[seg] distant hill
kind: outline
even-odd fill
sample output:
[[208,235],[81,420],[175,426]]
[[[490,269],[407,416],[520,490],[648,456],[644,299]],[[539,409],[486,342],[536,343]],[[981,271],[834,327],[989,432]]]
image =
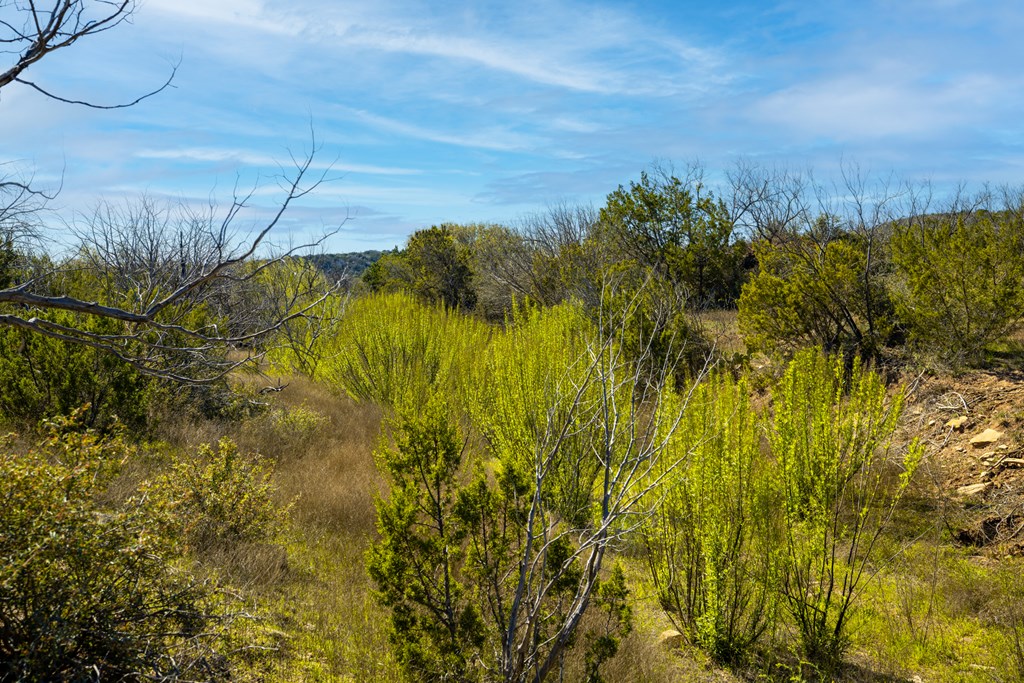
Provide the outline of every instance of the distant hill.
[[310,261],[314,263],[325,275],[332,282],[360,277],[365,270],[385,253],[378,250],[368,250],[368,251],[331,254],[322,254],[305,257]]

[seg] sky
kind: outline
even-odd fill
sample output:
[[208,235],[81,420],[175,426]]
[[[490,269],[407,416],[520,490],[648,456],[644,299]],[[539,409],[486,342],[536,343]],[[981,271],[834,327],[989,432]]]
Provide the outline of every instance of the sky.
[[160,85],[177,65],[171,87],[131,108],[101,111],[55,102],[19,83],[0,91],[0,161],[8,177],[32,177],[37,186],[59,189],[47,219],[58,233],[64,223],[83,220],[99,201],[127,202],[144,195],[163,201],[227,209],[235,192],[253,193],[237,227],[243,232],[259,224],[282,197],[281,176],[315,146],[312,170],[326,181],[291,207],[275,236],[283,244],[337,229],[325,246],[329,252],[400,247],[412,231],[444,222],[514,222],[560,202],[602,205],[607,195],[654,163],[702,163],[712,185],[740,162],[807,171],[827,179],[851,160],[868,173],[931,182],[941,191],[961,183],[1024,185],[1024,5],[1017,0],[684,1],[576,2],[565,0],[498,2],[375,0],[141,0],[130,22],[47,56],[24,75],[62,97],[104,104],[126,102]]

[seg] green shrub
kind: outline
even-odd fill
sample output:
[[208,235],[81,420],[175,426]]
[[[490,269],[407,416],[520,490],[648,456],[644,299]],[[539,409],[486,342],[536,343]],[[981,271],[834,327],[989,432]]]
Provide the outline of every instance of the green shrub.
[[465,477],[464,446],[455,426],[448,419],[443,404],[433,402],[420,417],[406,417],[395,421],[395,448],[382,447],[376,455],[378,464],[391,485],[389,498],[376,500],[380,538],[368,552],[368,571],[377,586],[380,602],[390,610],[391,624],[390,640],[399,661],[414,680],[481,680],[482,648],[486,639],[486,628],[471,579],[466,572],[467,547],[465,542],[470,530],[463,516],[454,513],[460,486]]
[[94,502],[99,487],[127,454],[118,441],[103,439],[74,422],[58,421],[41,449],[22,452],[6,441],[0,449],[0,666],[0,680],[21,681],[161,680],[200,677],[207,681],[229,677],[223,667],[212,667],[211,648],[217,645],[221,615],[210,589],[174,567],[175,544],[158,532],[164,523],[161,512],[135,498],[118,509],[102,509]]
[[743,276],[741,264],[747,247],[734,240],[734,227],[724,203],[700,182],[660,173],[650,174],[643,172],[639,182],[631,182],[628,191],[622,186],[608,196],[606,205],[600,212],[601,229],[609,241],[642,266],[651,268],[674,284],[685,288],[692,303],[699,307],[711,305],[732,305],[738,295]]
[[614,339],[630,361],[641,367],[645,381],[650,382],[666,376],[672,377],[677,386],[683,386],[691,378],[700,374],[713,354],[712,344],[705,338],[696,320],[687,309],[686,291],[666,279],[657,276],[649,269],[640,268],[630,261],[610,268],[606,275],[607,283],[604,289],[599,310],[590,312],[606,337]]
[[869,265],[868,254],[855,239],[847,238],[820,243],[807,236],[797,236],[778,244],[760,242],[753,247],[759,263],[759,270],[744,286],[739,301],[738,324],[748,349],[755,351],[780,351],[788,353],[812,346],[820,346],[827,352],[857,353],[866,356],[876,355],[887,340],[892,328],[889,301],[881,278]]
[[758,414],[754,411],[746,384],[733,382],[726,374],[703,381],[690,392],[682,423],[672,439],[673,456],[665,464],[682,461],[675,469],[656,473],[665,477],[662,501],[642,528],[645,556],[661,603],[676,626],[719,661],[738,662],[775,623],[777,604],[777,514],[767,489],[770,463],[761,456]]
[[[599,668],[618,650],[619,636],[632,627],[624,575],[619,568],[601,575],[601,556],[578,546],[586,542],[544,502],[543,484],[522,476],[515,466],[491,468],[473,457],[441,398],[432,400],[421,410],[402,414],[393,421],[394,446],[386,445],[377,452],[378,464],[390,484],[390,497],[377,501],[379,539],[368,553],[368,568],[382,604],[390,610],[391,645],[412,680],[504,681],[536,681],[564,665],[563,654],[577,645],[583,646],[587,681],[600,681]],[[589,605],[601,616],[585,627],[580,622]]]
[[205,444],[201,446],[197,455],[180,458],[168,473],[159,478],[150,488],[150,494],[166,508],[170,518],[168,527],[171,535],[181,537],[189,549],[200,552],[232,545],[273,540],[283,528],[287,517],[287,509],[281,509],[274,502],[270,467],[258,456],[244,456],[230,439],[222,438],[215,449]]
[[387,253],[369,267],[362,277],[363,281],[373,292],[404,291],[414,293],[424,302],[431,305],[440,304],[447,308],[473,309],[478,298],[474,285],[471,249],[459,240],[456,231],[464,233],[465,229],[460,226],[444,224],[414,232],[410,237],[405,249],[399,252]]
[[774,413],[769,439],[775,463],[773,470],[775,495],[782,508],[782,594],[799,633],[803,652],[811,661],[829,671],[838,666],[849,644],[848,623],[864,581],[868,579],[879,539],[920,460],[924,450],[915,440],[901,455],[892,442],[903,407],[903,393],[890,400],[880,376],[863,368],[856,359],[849,373],[845,371],[842,357],[828,358],[815,348],[796,354],[779,385],[772,394]]
[[[579,409],[575,391],[587,387],[580,401],[592,406],[597,399],[598,386],[588,381],[592,371],[592,343],[598,332],[578,304],[562,304],[549,308],[516,308],[506,329],[495,333],[484,357],[484,375],[488,380],[477,385],[470,412],[475,426],[484,435],[492,455],[524,482],[532,480],[537,444],[543,444],[552,425],[561,423]],[[600,464],[593,452],[593,444],[600,440],[600,424],[582,422],[565,435],[559,446],[557,457],[545,479],[546,492],[554,508],[568,520],[582,524],[590,517],[594,483]]]
[[979,212],[966,216],[929,216],[898,225],[892,240],[893,261],[898,272],[892,287],[899,320],[906,325],[912,343],[921,351],[951,365],[976,364],[982,360],[986,346],[1003,339],[1019,328],[1024,318],[1024,222],[1012,215]]
[[[0,327],[0,412],[8,416],[33,422],[57,415],[66,415],[86,403],[90,407],[80,416],[88,425],[102,427],[112,423],[115,419],[131,427],[140,428],[146,424],[151,400],[158,391],[154,381],[120,359],[80,343],[68,342],[12,327]],[[70,313],[53,311],[45,317],[53,323],[84,327],[89,332],[107,334],[118,333],[120,322],[100,319],[80,320]]]
[[471,374],[477,358],[487,343],[489,329],[485,323],[439,306],[424,305],[409,294],[397,292],[364,297],[352,302],[331,340],[332,345],[321,376],[327,383],[345,391],[356,400],[371,400],[384,407],[392,408],[405,401],[424,402],[428,396],[438,390],[450,391],[456,397],[464,397],[475,382]]

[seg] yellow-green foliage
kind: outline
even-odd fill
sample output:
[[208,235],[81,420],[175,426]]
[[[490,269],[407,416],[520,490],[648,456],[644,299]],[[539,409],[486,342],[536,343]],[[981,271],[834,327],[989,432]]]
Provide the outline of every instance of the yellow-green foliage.
[[928,217],[897,227],[892,238],[893,261],[898,273],[893,290],[898,316],[907,325],[911,340],[921,349],[955,365],[980,361],[986,345],[1004,338],[1020,325],[1024,315],[1024,260],[1020,257],[1024,242],[1024,224],[1021,219],[1007,215],[980,212],[968,217]]
[[662,501],[642,529],[647,561],[661,601],[674,623],[718,660],[737,661],[775,622],[777,556],[774,551],[776,511],[770,508],[766,489],[768,464],[761,455],[758,415],[753,408],[746,382],[734,382],[729,375],[717,375],[704,380],[691,391],[680,423],[672,438],[669,456],[663,458],[655,475],[664,477]]
[[332,290],[332,286],[315,266],[306,260],[289,258],[273,264],[262,264],[250,284],[249,296],[260,296],[277,306],[264,311],[266,318],[260,325],[267,327],[275,324],[276,320],[284,320],[277,331],[266,343],[266,359],[275,370],[283,374],[294,372],[316,379],[325,353],[330,351],[332,344],[329,338],[333,332],[332,325],[342,318],[347,300],[345,296]]
[[559,502],[559,511],[569,519],[576,520],[587,515],[591,484],[599,464],[593,448],[600,440],[597,423],[583,418],[578,421],[570,415],[588,416],[588,406],[597,402],[600,386],[594,379],[597,331],[578,304],[561,304],[551,308],[517,308],[505,331],[496,332],[487,350],[482,375],[487,380],[477,384],[471,408],[473,422],[489,442],[492,455],[506,468],[514,468],[518,476],[532,481],[538,451],[551,446],[551,442],[560,437],[556,427],[569,423],[571,428],[560,447],[559,460],[546,483]]
[[423,404],[428,396],[438,391],[449,392],[458,402],[473,384],[474,365],[487,343],[490,328],[484,323],[442,307],[422,304],[408,293],[395,292],[364,297],[352,302],[331,340],[332,352],[323,363],[322,379],[358,400],[371,400],[385,407],[394,407],[406,401]]
[[168,473],[160,478],[150,492],[156,500],[165,504],[172,519],[169,528],[175,536],[180,535],[191,549],[198,551],[226,544],[266,541],[275,537],[282,530],[288,510],[277,508],[272,498],[273,486],[270,480],[271,470],[260,457],[240,454],[234,442],[224,437],[215,449],[205,444],[201,446],[197,455],[180,458]]
[[784,520],[781,548],[783,553],[783,593],[800,634],[803,651],[812,660],[830,668],[839,662],[848,644],[847,624],[876,544],[924,451],[915,441],[904,453],[897,453],[892,441],[903,406],[903,394],[889,400],[881,378],[854,361],[851,371],[845,372],[842,357],[827,358],[814,348],[797,354],[774,393],[774,417],[769,439],[775,463],[775,485]]

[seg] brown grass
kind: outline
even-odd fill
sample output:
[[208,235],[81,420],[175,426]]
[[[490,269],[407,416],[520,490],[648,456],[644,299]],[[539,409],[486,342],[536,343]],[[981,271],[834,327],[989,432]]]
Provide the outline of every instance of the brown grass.
[[[295,501],[291,513],[293,528],[287,543],[289,573],[286,581],[266,597],[289,637],[281,661],[270,680],[295,681],[373,681],[398,680],[400,675],[387,643],[387,614],[376,604],[365,568],[365,553],[376,533],[373,498],[383,485],[372,458],[381,427],[381,411],[375,407],[353,402],[303,378],[289,378],[287,389],[275,395],[272,410],[247,424],[236,436],[242,447],[257,450],[277,461],[275,479],[282,502]],[[311,411],[321,417],[309,434],[296,434],[294,429],[284,429],[277,416],[286,411]]]
[[696,318],[701,330],[713,344],[716,352],[723,357],[728,358],[736,354],[746,354],[746,348],[738,328],[738,312],[733,309],[717,309],[698,312]]

